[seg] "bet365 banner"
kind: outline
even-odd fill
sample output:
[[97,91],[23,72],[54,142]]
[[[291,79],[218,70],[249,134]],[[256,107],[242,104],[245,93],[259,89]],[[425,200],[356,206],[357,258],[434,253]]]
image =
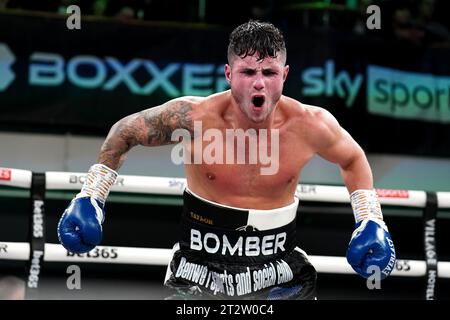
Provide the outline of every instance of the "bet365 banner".
[[[233,27],[218,28],[171,26],[149,22],[129,24],[112,20],[81,19],[81,29],[68,30],[65,16],[44,17],[0,13],[0,128],[40,131],[83,133],[105,135],[112,124],[128,114],[158,105],[170,99],[185,95],[205,96],[229,88],[223,73],[229,34]],[[323,32],[284,30],[286,39],[290,69],[284,93],[305,103],[321,106],[331,111],[367,152],[450,156],[450,50],[419,47],[382,38],[378,34],[361,36],[334,31]]]

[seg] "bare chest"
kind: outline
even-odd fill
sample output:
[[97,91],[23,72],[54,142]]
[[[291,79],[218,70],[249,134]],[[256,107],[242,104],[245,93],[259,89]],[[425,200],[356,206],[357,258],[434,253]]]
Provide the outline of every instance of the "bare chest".
[[228,196],[232,197],[261,198],[279,198],[286,197],[294,192],[302,168],[311,158],[313,154],[308,147],[299,137],[282,131],[278,131],[278,136],[272,132],[247,136],[243,139],[237,135],[232,137],[223,130],[223,134],[200,141],[196,139],[188,146],[187,151],[189,162],[185,167],[189,185],[201,190],[211,198]]

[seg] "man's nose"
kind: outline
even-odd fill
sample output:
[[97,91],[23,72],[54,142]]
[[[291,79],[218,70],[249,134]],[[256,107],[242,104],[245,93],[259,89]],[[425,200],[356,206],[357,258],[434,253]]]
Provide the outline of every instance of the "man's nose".
[[257,90],[261,90],[263,89],[265,85],[264,84],[264,80],[262,76],[261,75],[257,75],[255,78],[255,80],[253,84],[254,88]]

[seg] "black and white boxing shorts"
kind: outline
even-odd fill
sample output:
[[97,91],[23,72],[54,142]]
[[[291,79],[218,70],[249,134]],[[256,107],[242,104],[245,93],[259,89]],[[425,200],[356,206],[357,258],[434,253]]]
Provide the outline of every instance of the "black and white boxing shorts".
[[172,259],[167,270],[165,285],[177,291],[168,299],[253,299],[264,300],[293,299],[315,299],[316,271],[307,258],[307,254],[296,246],[296,218],[298,199],[288,206],[271,210],[250,210],[226,206],[202,198],[186,188],[183,196],[184,200],[181,227],[181,241],[174,246]]

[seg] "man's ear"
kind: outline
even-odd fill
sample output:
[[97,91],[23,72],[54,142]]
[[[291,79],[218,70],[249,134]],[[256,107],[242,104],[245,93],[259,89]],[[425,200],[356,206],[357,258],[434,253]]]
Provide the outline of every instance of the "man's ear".
[[228,83],[232,82],[231,81],[231,66],[229,64],[225,64],[224,69],[225,77]]
[[289,65],[286,65],[284,68],[283,80],[284,82],[287,78],[287,76],[289,72]]

